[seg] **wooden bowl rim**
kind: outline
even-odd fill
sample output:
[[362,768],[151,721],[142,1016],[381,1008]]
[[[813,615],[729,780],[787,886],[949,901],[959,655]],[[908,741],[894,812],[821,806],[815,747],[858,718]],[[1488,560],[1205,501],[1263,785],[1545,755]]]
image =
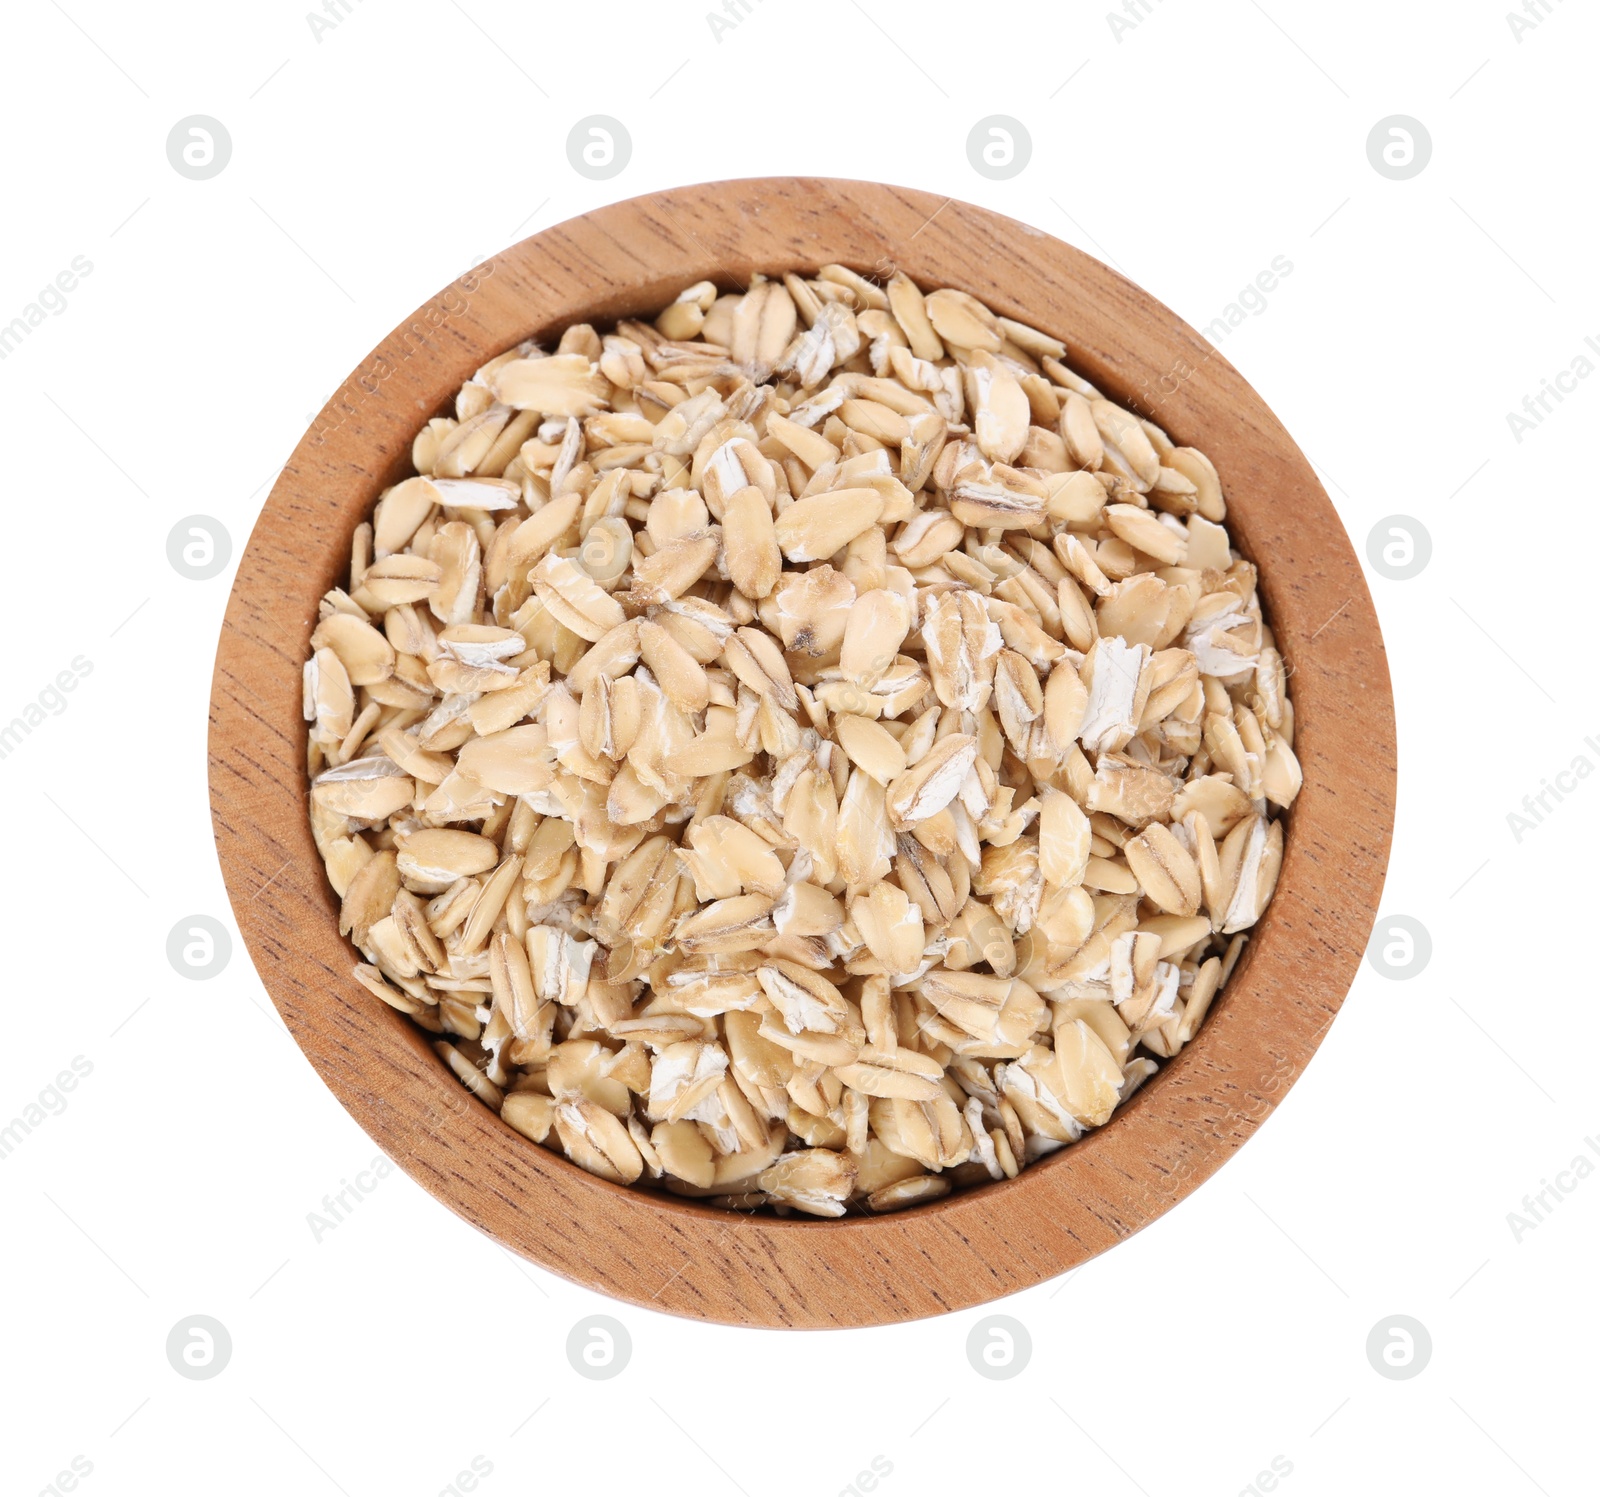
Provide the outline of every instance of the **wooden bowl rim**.
[[[672,189],[609,205],[535,234],[467,273],[408,317],[349,377],[290,456],[241,556],[218,646],[211,698],[209,777],[219,861],[241,934],[268,992],[306,1056],[358,1123],[421,1185],[497,1242],[580,1284],[649,1308],[724,1323],[795,1327],[872,1325],[950,1312],[1040,1283],[1120,1241],[1186,1196],[1252,1134],[1308,1062],[1358,967],[1380,898],[1394,813],[1394,715],[1383,642],[1360,568],[1332,504],[1281,424],[1232,366],[1172,312],[1098,261],[1036,229],[967,203],[888,185],[842,179],[750,178]],[[898,265],[923,286],[952,285],[1066,340],[1072,368],[1211,456],[1223,476],[1236,543],[1264,562],[1260,582],[1276,637],[1295,673],[1296,740],[1307,782],[1291,816],[1281,883],[1228,988],[1199,1036],[1102,1129],[1006,1180],[891,1216],[828,1221],[736,1215],[664,1194],[609,1185],[521,1137],[465,1093],[428,1048],[427,1036],[347,978],[356,953],[337,933],[337,909],[307,827],[300,675],[320,595],[347,563],[349,534],[384,485],[408,471],[411,436],[483,361],[519,341],[577,321],[651,312],[696,279],[743,286],[752,270],[814,269],[835,260],[867,273]]]

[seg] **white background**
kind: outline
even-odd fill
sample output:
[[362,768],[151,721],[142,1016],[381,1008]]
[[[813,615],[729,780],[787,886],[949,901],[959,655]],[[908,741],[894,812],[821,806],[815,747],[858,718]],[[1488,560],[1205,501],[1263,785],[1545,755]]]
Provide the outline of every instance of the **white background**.
[[[1600,336],[1593,267],[1594,13],[1561,0],[1518,40],[1500,4],[1159,0],[1119,40],[1096,4],[936,9],[904,0],[761,0],[718,40],[699,0],[558,9],[494,0],[361,0],[318,41],[301,5],[14,0],[6,15],[6,233],[0,236],[0,324],[81,254],[94,270],[0,367],[9,431],[4,495],[10,616],[0,720],[9,720],[80,654],[94,669],[1,766],[10,1043],[0,1053],[0,1123],[22,1111],[76,1055],[94,1070],[0,1165],[4,1290],[0,1303],[0,1473],[6,1493],[40,1494],[79,1456],[87,1493],[443,1494],[478,1455],[486,1494],[632,1483],[652,1493],[840,1494],[878,1456],[886,1494],[1006,1488],[1092,1494],[1241,1494],[1279,1456],[1283,1493],[1591,1492],[1597,1182],[1583,1181],[1519,1241],[1506,1217],[1600,1135],[1592,1024],[1595,784],[1588,781],[1518,843],[1505,818],[1600,731],[1591,689],[1596,379],[1516,442],[1505,416]],[[213,852],[205,782],[206,708],[214,644],[232,573],[195,583],[168,566],[164,541],[180,516],[216,516],[241,550],[277,470],[322,401],[401,318],[475,260],[605,201],[699,180],[783,172],[878,178],[986,204],[1103,256],[1199,327],[1280,254],[1294,269],[1224,347],[1311,456],[1360,553],[1380,517],[1411,515],[1433,536],[1432,563],[1410,582],[1368,573],[1390,653],[1401,739],[1399,819],[1383,909],[1422,920],[1435,948],[1424,973],[1396,983],[1365,966],[1307,1074],[1237,1159],[1167,1217],[1077,1272],[996,1307],[1029,1327],[1033,1361],[1014,1381],[979,1379],[963,1348],[982,1311],[875,1331],[783,1335],[706,1326],[610,1303],[507,1256],[395,1172],[318,1243],[306,1216],[376,1153],[288,1039],[241,947],[213,981],[184,981],[165,959],[167,931],[196,911],[232,921]],[[578,1378],[563,1351],[570,1328],[590,1313],[615,1314],[632,1332],[632,1364],[611,1382]],[[200,1312],[230,1329],[233,1360],[213,1381],[179,1379],[163,1352],[170,1327]],[[634,153],[620,176],[594,183],[568,166],[567,131],[595,112],[625,121]],[[1374,1322],[1402,1312],[1430,1329],[1432,1362],[1411,1381],[1380,1378],[1364,1352]],[[234,141],[227,170],[195,183],[167,164],[167,132],[191,113],[220,118]],[[988,181],[967,162],[968,129],[995,112],[1025,123],[1034,155],[1013,180]],[[1368,130],[1396,112],[1422,120],[1434,142],[1427,170],[1397,183],[1368,164]]]

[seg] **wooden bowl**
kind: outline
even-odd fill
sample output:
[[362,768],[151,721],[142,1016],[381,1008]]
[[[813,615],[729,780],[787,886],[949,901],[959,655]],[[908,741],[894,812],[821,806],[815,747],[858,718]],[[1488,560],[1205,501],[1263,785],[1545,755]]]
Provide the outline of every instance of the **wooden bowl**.
[[[581,1285],[658,1310],[726,1323],[790,1327],[863,1326],[958,1310],[1040,1283],[1113,1246],[1198,1187],[1253,1133],[1306,1064],[1356,973],[1378,906],[1391,836],[1395,778],[1394,713],[1382,639],[1362,574],[1337,514],[1288,433],[1234,368],[1173,313],[1097,261],[1035,229],[961,202],[866,182],[776,177],[693,186],[617,203],[545,231],[505,251],[419,309],[345,383],[283,468],[240,562],[218,648],[211,699],[209,776],[218,851],[237,922],[263,981],[290,1030],[336,1096],[380,1147],[441,1201],[506,1247]],[[952,286],[1067,341],[1070,363],[1098,386],[1210,455],[1222,477],[1234,539],[1259,565],[1267,612],[1290,667],[1304,788],[1292,813],[1280,884],[1230,984],[1197,1038],[1103,1128],[1006,1181],[883,1218],[828,1221],[745,1216],[599,1180],[514,1132],[447,1073],[420,1030],[350,979],[356,955],[337,931],[337,906],[308,829],[301,671],[321,594],[344,579],[351,533],[385,485],[408,473],[412,436],[486,359],[527,337],[655,310],[698,279],[743,287],[752,271],[807,273],[835,261],[881,277],[898,267],[925,287]]]

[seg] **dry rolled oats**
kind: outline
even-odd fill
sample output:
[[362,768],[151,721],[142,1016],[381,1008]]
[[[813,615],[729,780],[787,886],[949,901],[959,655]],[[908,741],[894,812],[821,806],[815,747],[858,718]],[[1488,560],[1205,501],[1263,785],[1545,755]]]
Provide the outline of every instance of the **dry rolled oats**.
[[699,282],[649,322],[567,329],[553,352],[528,342],[487,363],[413,444],[415,474],[385,491],[353,542],[349,588],[325,595],[304,672],[311,820],[366,992],[428,1029],[452,1074],[518,1132],[606,1179],[750,1209],[829,1216],[903,1209],[1017,1171],[1097,1126],[1199,1031],[1271,897],[1283,856],[1283,817],[1301,787],[1287,669],[1262,614],[1254,567],[1230,545],[1221,482],[1210,460],[1109,400],[1066,365],[1063,344],[952,289],[924,291],[898,272],[885,287],[835,264],[726,293]]

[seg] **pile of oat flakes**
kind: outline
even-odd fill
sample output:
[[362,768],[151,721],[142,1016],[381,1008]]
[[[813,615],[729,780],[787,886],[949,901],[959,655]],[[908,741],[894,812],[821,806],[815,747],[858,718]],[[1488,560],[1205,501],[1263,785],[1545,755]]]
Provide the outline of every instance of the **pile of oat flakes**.
[[427,1029],[456,1076],[515,1129],[612,1182],[653,1184],[740,1210],[887,1211],[1005,1176],[1097,1127],[1197,1031],[1274,890],[1287,808],[1301,786],[1283,663],[1261,614],[1254,567],[1230,547],[1221,484],[1208,458],[1108,400],[1064,364],[1064,344],[948,288],[926,294],[900,273],[881,286],[837,264],[728,293],[692,285],[651,323],[569,327],[552,353],[529,342],[487,363],[414,441],[416,475],[388,489],[354,538],[348,588],[325,595],[305,672],[312,825],[368,990]]

